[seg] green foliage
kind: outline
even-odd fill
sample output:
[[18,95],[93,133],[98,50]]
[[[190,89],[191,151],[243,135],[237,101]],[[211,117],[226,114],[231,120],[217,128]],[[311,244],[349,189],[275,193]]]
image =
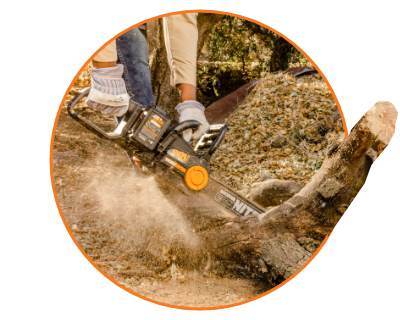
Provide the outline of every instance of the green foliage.
[[210,78],[213,89],[215,96],[219,97],[217,96],[219,96],[218,92],[216,88],[217,78],[214,76]]
[[203,54],[208,62],[200,62],[198,66],[198,86],[203,93],[208,97],[228,94],[249,81],[265,77],[271,72],[271,66],[275,72],[290,67],[304,66],[313,67],[306,58],[292,45],[275,33],[257,24],[245,20],[230,16],[226,16],[215,25],[211,33],[210,38],[203,49]]
[[[210,62],[221,62],[221,72],[225,72],[229,68],[241,69],[246,77],[255,78],[259,78],[264,76],[270,72],[271,57],[275,49],[278,50],[277,44],[283,41],[288,43],[278,35],[267,29],[261,26],[246,20],[230,16],[225,16],[220,22],[216,24],[212,31],[208,45],[209,56]],[[287,57],[282,57],[288,60],[288,67],[300,66],[307,66],[312,67],[309,61],[293,46],[289,44],[290,50]]]
[[226,72],[232,69],[241,69],[245,78],[251,78],[263,76],[269,71],[268,61],[271,53],[269,44],[262,41],[258,35],[254,33],[247,21],[231,16],[227,16],[214,27],[211,35],[208,48],[211,54],[209,58],[211,62],[221,62],[220,69],[221,72]]
[[293,46],[289,56],[289,67],[301,67],[299,66],[315,69],[314,67],[308,59],[299,51],[294,47]]

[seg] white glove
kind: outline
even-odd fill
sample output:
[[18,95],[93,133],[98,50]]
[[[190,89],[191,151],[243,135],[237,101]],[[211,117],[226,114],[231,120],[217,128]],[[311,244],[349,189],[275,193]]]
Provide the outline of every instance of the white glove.
[[189,120],[197,120],[200,124],[199,128],[194,131],[190,129],[185,130],[182,134],[182,136],[185,141],[196,140],[200,139],[203,134],[209,130],[210,126],[206,119],[204,115],[204,110],[205,110],[204,106],[200,103],[194,100],[187,100],[179,104],[178,104],[176,108],[180,116],[179,119],[179,123]]
[[91,72],[91,89],[85,104],[96,110],[102,111],[102,113],[106,115],[121,116],[126,113],[129,103],[129,96],[126,89],[125,83],[122,77],[124,67],[120,64],[114,67],[104,68],[93,68]]

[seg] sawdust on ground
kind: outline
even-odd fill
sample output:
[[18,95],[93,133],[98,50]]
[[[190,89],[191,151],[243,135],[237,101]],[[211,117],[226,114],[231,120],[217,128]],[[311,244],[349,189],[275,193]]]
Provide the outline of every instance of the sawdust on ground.
[[[162,254],[162,242],[154,245],[154,241],[161,241],[159,232],[156,237],[148,238],[147,232],[138,232],[138,226],[146,230],[144,222],[149,223],[152,219],[143,220],[138,211],[132,211],[138,214],[127,215],[126,203],[130,199],[123,194],[124,201],[112,199],[111,195],[134,189],[131,182],[135,179],[131,165],[124,152],[112,142],[103,140],[92,134],[70,118],[64,106],[59,119],[54,142],[53,161],[53,173],[58,200],[67,223],[77,241],[93,262],[112,278],[134,292],[157,301],[179,306],[194,307],[211,307],[232,304],[252,298],[270,289],[256,279],[221,273],[216,270],[204,271],[205,262],[197,268],[181,269],[174,264],[161,273],[155,273],[148,261],[149,243],[154,247],[153,254]],[[107,118],[87,108],[83,115],[110,131],[115,126],[113,118]],[[162,218],[163,212],[156,212]],[[166,231],[162,239],[169,235]],[[137,200],[132,196],[133,203]]]

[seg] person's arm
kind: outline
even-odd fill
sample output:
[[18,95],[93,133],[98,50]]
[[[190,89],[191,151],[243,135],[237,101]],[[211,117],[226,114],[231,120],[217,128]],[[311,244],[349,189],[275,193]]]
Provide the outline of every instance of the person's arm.
[[98,68],[102,68],[115,67],[117,63],[117,55],[116,42],[115,40],[110,43],[92,59],[93,67]]
[[171,71],[171,85],[177,87],[180,93],[181,99],[181,103],[177,105],[176,109],[179,114],[179,122],[190,120],[197,120],[200,124],[199,128],[195,131],[188,129],[183,132],[183,138],[187,141],[199,139],[210,127],[204,115],[204,106],[196,100],[197,46],[198,37],[197,22],[197,13],[190,13],[188,14],[181,14],[169,16],[164,18],[164,37],[166,46],[168,61]]
[[197,13],[188,13],[186,14],[181,14],[173,15],[163,18],[164,36],[167,53],[168,61],[171,71],[171,76],[170,81],[171,85],[178,88],[181,93],[181,97],[182,101],[196,99],[196,81],[197,49],[198,34],[197,23]]
[[99,62],[92,60],[92,64],[94,68],[105,68],[114,67],[118,64],[117,63],[116,61],[110,62]]
[[180,93],[181,101],[182,102],[186,101],[187,100],[196,100],[196,87],[190,84],[178,84],[177,87]]

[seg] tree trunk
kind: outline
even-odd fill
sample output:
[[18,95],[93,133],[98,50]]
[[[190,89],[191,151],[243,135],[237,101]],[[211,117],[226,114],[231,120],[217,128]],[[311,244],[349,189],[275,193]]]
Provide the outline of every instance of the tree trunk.
[[289,68],[289,56],[291,51],[293,47],[292,44],[291,44],[282,37],[278,37],[278,38],[273,40],[273,46],[271,58],[270,63],[270,72],[284,71],[285,70]]
[[[165,47],[163,31],[162,20],[158,19],[154,24],[149,41],[152,45],[151,56],[151,78],[153,89],[155,105],[157,105],[167,112],[172,119],[177,120],[177,114],[174,109],[176,105],[180,102],[180,98],[178,90],[174,87],[170,85],[170,77],[171,73],[168,65],[167,54]],[[198,57],[201,50],[208,39],[211,31],[215,24],[223,18],[223,15],[207,13],[199,13],[197,20],[199,34],[198,43]]]
[[180,101],[179,91],[174,87],[170,85],[170,78],[171,72],[168,63],[163,31],[162,19],[156,20],[156,25],[154,36],[157,40],[152,40],[156,46],[151,54],[151,79],[153,90],[155,104],[167,112],[173,120],[177,120],[178,118],[174,108]]
[[260,215],[255,215],[239,217],[223,212],[201,196],[189,198],[170,190],[169,195],[180,209],[193,228],[193,232],[202,240],[204,250],[213,260],[247,269],[249,273],[257,273],[272,285],[276,285],[289,277],[306,262],[324,239],[332,230],[363,185],[373,161],[368,154],[373,153],[377,158],[388,144],[394,132],[397,112],[394,106],[388,102],[379,102],[368,111],[356,125],[346,139],[330,143],[326,158],[322,166],[309,183],[290,199]]

